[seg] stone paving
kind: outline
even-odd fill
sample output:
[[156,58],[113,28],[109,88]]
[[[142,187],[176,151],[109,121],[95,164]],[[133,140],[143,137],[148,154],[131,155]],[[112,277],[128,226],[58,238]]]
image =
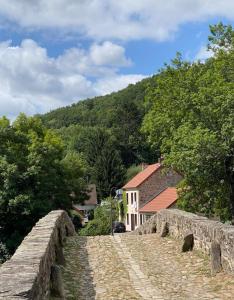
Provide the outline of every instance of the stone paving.
[[95,300],[117,300],[121,299],[131,300],[144,299],[148,300],[152,299],[179,300],[196,299],[203,300],[234,299],[234,276],[220,273],[213,277],[211,276],[210,271],[209,258],[200,252],[196,251],[181,253],[181,241],[175,240],[169,237],[161,238],[156,234],[140,235],[119,234],[115,236],[82,237],[76,236],[69,239],[65,248],[65,253],[67,264],[63,271],[66,299]]

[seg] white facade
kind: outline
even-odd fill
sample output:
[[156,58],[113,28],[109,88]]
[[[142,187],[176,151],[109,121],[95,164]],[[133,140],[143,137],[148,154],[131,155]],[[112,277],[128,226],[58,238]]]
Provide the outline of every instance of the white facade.
[[139,213],[139,203],[140,195],[139,190],[135,189],[128,189],[127,191],[126,189],[127,209],[127,213],[125,221],[126,231],[131,231],[135,230],[138,226],[142,225],[146,220],[152,216],[152,214]]
[[127,214],[125,223],[127,232],[128,231],[131,231],[135,229],[139,226],[140,222],[140,219],[138,211],[139,207],[139,191],[136,189],[132,189],[130,190],[126,190],[127,208]]

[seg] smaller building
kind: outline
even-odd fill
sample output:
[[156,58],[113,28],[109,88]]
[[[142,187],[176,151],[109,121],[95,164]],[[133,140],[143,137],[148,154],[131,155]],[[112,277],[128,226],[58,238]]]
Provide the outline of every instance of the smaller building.
[[73,209],[74,209],[80,213],[83,217],[83,219],[84,223],[88,221],[88,219],[87,217],[90,211],[95,209],[97,206],[97,197],[96,186],[95,184],[91,184],[88,186],[88,190],[87,194],[89,198],[83,202],[85,203],[83,204],[73,204]]
[[168,187],[158,194],[151,200],[139,209],[140,217],[140,225],[144,223],[146,221],[153,215],[162,209],[172,208],[176,206],[176,202],[178,197],[176,188],[174,187]]

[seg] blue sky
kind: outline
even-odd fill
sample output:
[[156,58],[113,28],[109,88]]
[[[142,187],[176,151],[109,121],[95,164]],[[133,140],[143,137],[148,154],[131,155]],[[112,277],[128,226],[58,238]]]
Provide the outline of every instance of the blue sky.
[[210,54],[206,52],[207,37],[209,33],[209,24],[214,24],[220,21],[226,24],[234,25],[234,0],[123,0],[34,0],[0,0],[0,114],[13,119],[21,112],[31,115],[38,113],[43,113],[55,108],[71,104],[85,98],[109,93],[123,88],[157,72],[165,62],[169,62],[175,55],[176,51],[180,51],[185,59],[189,60],[206,59]]

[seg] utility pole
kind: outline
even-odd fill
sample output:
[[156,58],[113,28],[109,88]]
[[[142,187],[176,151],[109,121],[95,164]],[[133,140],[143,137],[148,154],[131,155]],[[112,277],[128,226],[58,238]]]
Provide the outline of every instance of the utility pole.
[[113,237],[113,223],[112,208],[112,191],[117,189],[115,188],[117,187],[112,187],[110,190],[110,221],[111,225],[110,223],[111,227],[111,234]]

